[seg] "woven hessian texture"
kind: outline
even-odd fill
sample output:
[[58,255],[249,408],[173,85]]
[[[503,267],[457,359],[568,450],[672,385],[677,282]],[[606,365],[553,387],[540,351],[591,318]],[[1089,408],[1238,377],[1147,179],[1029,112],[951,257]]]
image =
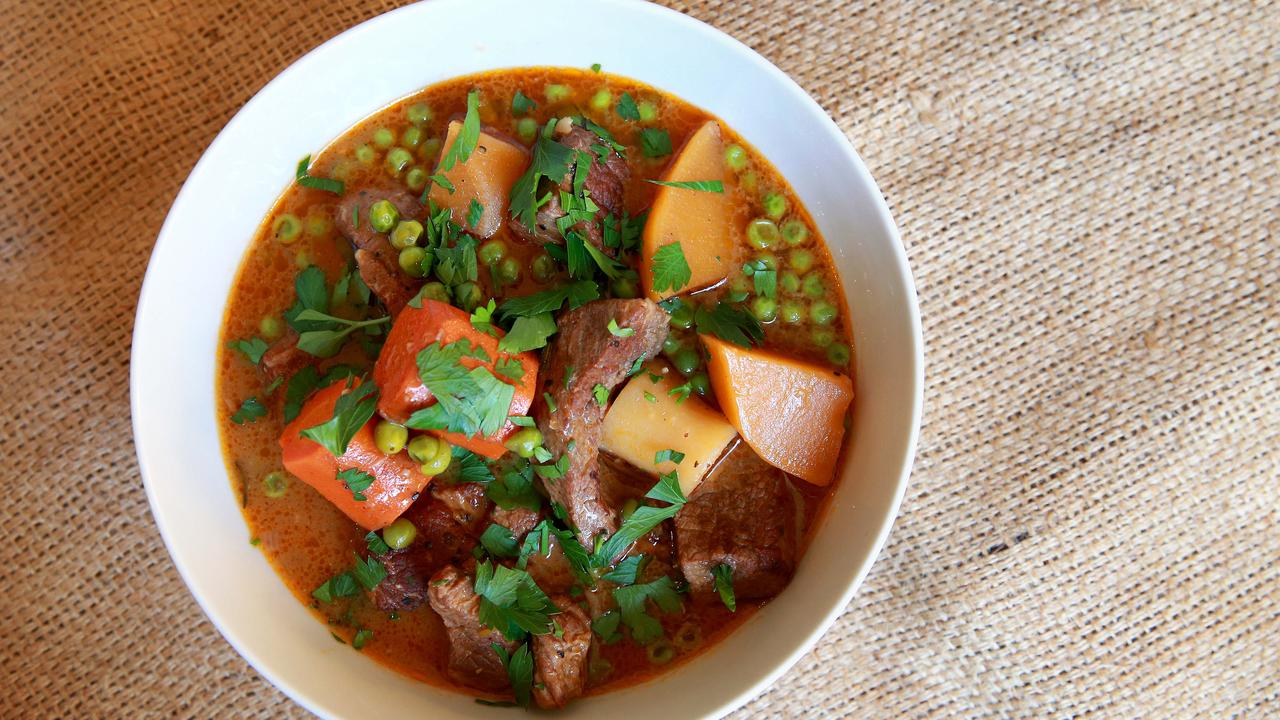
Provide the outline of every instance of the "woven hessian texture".
[[[861,592],[818,647],[738,717],[1259,717],[1280,715],[1280,171],[1280,11],[1275,4],[1118,2],[1092,6],[1028,3],[765,2],[676,4],[749,44],[790,74],[833,115],[873,172],[895,213],[919,289],[927,353],[925,419],[913,478],[893,534]],[[148,253],[178,186],[219,129],[269,79],[319,42],[388,8],[390,3],[8,1],[0,4],[0,397],[4,453],[0,540],[0,717],[281,717],[306,715],[239,658],[201,613],[173,568],[149,514],[130,441],[127,375],[133,312]]]

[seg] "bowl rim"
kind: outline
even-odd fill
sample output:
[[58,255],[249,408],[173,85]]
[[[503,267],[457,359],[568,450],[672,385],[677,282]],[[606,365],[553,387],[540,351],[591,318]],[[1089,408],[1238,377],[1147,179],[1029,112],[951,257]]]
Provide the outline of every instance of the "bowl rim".
[[[839,148],[863,182],[875,190],[874,206],[882,229],[892,241],[895,265],[905,294],[912,354],[910,426],[888,510],[880,519],[870,551],[838,600],[789,655],[775,661],[771,672],[721,703],[713,714],[718,718],[738,709],[770,687],[816,644],[843,612],[864,581],[884,546],[901,507],[917,448],[923,409],[924,369],[924,345],[916,289],[900,234],[881,191],[847,137],[822,107],[790,77],[750,47],[717,28],[671,9],[639,0],[596,0],[593,4],[650,14],[700,33],[709,41],[725,44],[753,68],[778,80],[802,107],[819,116],[830,146]],[[287,681],[211,609],[206,598],[196,589],[193,573],[176,545],[162,505],[158,501],[148,461],[149,447],[143,443],[142,419],[146,414],[137,389],[143,381],[138,361],[140,342],[147,327],[144,316],[155,285],[155,259],[163,246],[174,242],[171,226],[180,210],[191,202],[190,187],[210,156],[245,119],[272,89],[287,82],[321,57],[337,50],[348,39],[371,30],[401,15],[417,12],[425,5],[436,6],[475,4],[477,0],[434,0],[406,5],[367,19],[330,38],[298,58],[266,83],[232,116],[204,150],[170,206],[149,257],[135,315],[130,358],[130,397],[131,425],[139,469],[153,517],[173,564],[205,616],[234,649],[273,685],[309,711],[324,718],[333,714]],[[478,0],[499,5],[503,0]],[[697,105],[695,98],[682,98]],[[348,127],[362,119],[356,117]]]

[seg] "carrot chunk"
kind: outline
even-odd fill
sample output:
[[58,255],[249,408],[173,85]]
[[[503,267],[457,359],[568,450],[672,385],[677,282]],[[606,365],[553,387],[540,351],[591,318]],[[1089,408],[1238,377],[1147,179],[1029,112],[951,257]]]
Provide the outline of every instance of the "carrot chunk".
[[[394,422],[403,423],[416,411],[434,404],[435,398],[422,381],[417,363],[417,353],[435,342],[444,346],[464,339],[482,349],[491,360],[486,362],[479,358],[465,357],[459,362],[467,368],[486,367],[500,380],[513,386],[516,390],[507,416],[527,414],[535,393],[538,365],[537,356],[530,352],[509,355],[499,351],[498,344],[504,333],[498,328],[494,337],[475,328],[467,312],[442,302],[422,298],[420,308],[406,307],[395,320],[374,369],[373,378],[381,392],[378,409],[382,416]],[[509,420],[496,433],[488,437],[466,435],[441,431],[429,431],[449,442],[493,459],[500,457],[507,451],[502,442],[518,430]],[[502,371],[495,369],[501,363]]]
[[[453,189],[449,189],[441,183],[434,183],[428,197],[438,207],[450,209],[453,222],[470,225],[467,221],[472,202],[478,203],[482,210],[471,231],[480,238],[488,238],[495,234],[507,216],[509,190],[529,165],[529,154],[523,147],[501,139],[482,131],[470,159],[442,173]],[[441,156],[447,153],[457,139],[462,123],[454,120],[449,125]]]
[[831,482],[845,430],[844,419],[853,397],[853,380],[830,369],[797,361],[765,350],[750,350],[704,335],[702,339],[709,352],[709,376],[717,399],[729,421],[761,458],[779,468],[816,485],[826,485]]
[[[383,455],[376,447],[373,432],[377,419],[372,419],[355,434],[342,457],[335,457],[321,445],[301,435],[303,430],[326,422],[332,417],[336,403],[347,387],[344,382],[336,382],[314,394],[303,406],[298,416],[286,426],[279,440],[284,466],[292,474],[313,487],[355,522],[366,529],[375,530],[390,524],[414,502],[414,498],[429,484],[430,479],[419,472],[417,465],[403,452],[390,456]],[[354,469],[372,476],[372,484],[358,493],[363,501],[337,476],[339,472]]]

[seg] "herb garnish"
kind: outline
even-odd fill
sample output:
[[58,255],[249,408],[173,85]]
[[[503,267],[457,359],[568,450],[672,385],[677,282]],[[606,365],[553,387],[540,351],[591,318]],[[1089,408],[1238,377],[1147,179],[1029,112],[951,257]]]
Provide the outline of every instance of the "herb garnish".
[[382,563],[372,557],[364,559],[353,553],[355,560],[355,566],[351,573],[365,590],[370,591],[375,589],[387,575],[385,568]]
[[658,450],[655,456],[655,465],[669,461],[679,465],[685,457],[684,453],[671,449]]
[[536,226],[536,210],[550,198],[538,198],[536,194],[540,180],[544,177],[558,183],[563,179],[575,157],[577,151],[553,140],[550,135],[556,119],[552,119],[546,125],[534,144],[531,163],[528,169],[512,186],[509,193],[511,217],[531,230]]
[[484,211],[484,206],[473,197],[470,201],[466,217],[466,224],[473,229],[475,229],[483,215]]
[[646,182],[657,185],[674,188],[716,193],[724,193],[723,182],[718,180],[704,181],[665,181],[648,179]]
[[527,572],[484,561],[477,563],[473,591],[480,596],[479,620],[482,624],[500,631],[508,640],[517,641],[523,639],[528,634],[546,634],[552,631],[550,615],[559,611]]
[[268,414],[267,408],[255,397],[251,396],[243,401],[241,407],[229,418],[236,424],[252,423]]
[[491,523],[480,536],[479,542],[492,557],[516,557],[519,551],[519,545],[510,529],[495,523]]
[[365,536],[365,540],[368,550],[375,555],[384,555],[390,552],[390,548],[377,531],[371,531]]
[[260,338],[255,337],[248,339],[231,341],[226,344],[228,348],[241,352],[252,364],[257,365],[269,346],[265,341]]
[[620,98],[615,108],[618,115],[624,119],[634,121],[640,121],[640,115],[638,107],[634,99],[629,92],[624,92]]
[[743,265],[742,272],[753,279],[754,291],[761,296],[772,299],[776,297],[777,277],[777,271],[769,269],[763,260],[755,260]]
[[620,555],[635,542],[663,521],[672,517],[680,510],[687,501],[680,487],[676,473],[672,472],[660,476],[659,482],[653,486],[644,497],[668,503],[667,507],[639,506],[629,517],[624,520],[620,529],[605,541],[592,557],[592,564],[597,567],[604,567],[610,565],[615,557]]
[[534,663],[527,643],[520,646],[514,653],[509,653],[502,645],[492,642],[491,647],[498,656],[505,669],[518,705],[526,708],[530,706]]
[[621,327],[617,324],[616,319],[611,318],[608,324],[607,328],[611,335],[618,337],[629,337],[634,335],[634,329],[629,327]]
[[664,612],[679,612],[684,607],[670,577],[664,576],[649,583],[613,588],[612,593],[619,606],[622,621],[629,629],[633,640],[641,644],[646,644],[662,636],[663,630],[661,623],[646,612],[646,601],[651,600]]
[[608,388],[601,384],[597,383],[592,390],[593,396],[597,404],[601,407],[603,407],[607,405],[610,393]]
[[694,317],[698,332],[702,334],[712,334],[719,338],[749,349],[754,344],[758,344],[764,341],[764,331],[759,321],[750,313],[720,301],[715,307],[709,310],[704,306],[697,306]]
[[344,194],[345,186],[343,182],[334,179],[313,177],[308,174],[311,156],[307,154],[298,164],[296,170],[296,179],[298,184],[304,187],[312,188],[339,195]]
[[665,129],[644,128],[640,131],[641,149],[645,157],[657,158],[669,155],[672,151],[672,146],[669,134]]
[[475,329],[488,335],[496,337],[497,332],[493,324],[493,315],[496,308],[495,300],[490,299],[487,305],[477,306],[470,316],[470,323]]
[[455,190],[453,186],[443,175],[451,170],[459,163],[466,163],[478,144],[480,133],[480,121],[478,113],[479,91],[474,89],[468,92],[466,103],[467,109],[460,129],[453,142],[438,163],[437,172],[428,178],[429,182],[420,198],[420,203],[426,205],[432,182],[440,185],[451,193]]
[[588,280],[580,280],[539,292],[506,300],[499,308],[498,313],[505,318],[535,315],[557,311],[567,302],[569,309],[573,309],[599,298],[599,288],[596,283]]
[[375,479],[373,475],[355,468],[350,468],[339,472],[336,476],[338,480],[343,482],[345,486],[353,495],[353,499],[358,502],[363,502],[368,499],[362,492],[368,489],[373,483]]
[[298,348],[318,357],[329,357],[337,353],[348,336],[355,330],[390,323],[391,318],[387,316],[358,321],[344,319],[311,309],[305,309],[295,316],[296,321],[323,323],[327,325],[324,329],[309,330],[300,334],[298,341]]
[[527,96],[518,89],[513,97],[511,106],[513,114],[518,116],[526,114],[537,107],[537,103]]
[[301,435],[318,443],[336,457],[343,456],[356,432],[366,424],[375,411],[378,399],[378,388],[371,382],[367,381],[352,389],[352,382],[350,378],[347,383],[348,390],[337,399],[332,417],[324,423],[302,430]]
[[504,425],[514,394],[514,387],[496,378],[490,370],[482,366],[470,370],[460,364],[461,358],[472,355],[479,348],[464,339],[446,345],[436,342],[419,352],[416,359],[421,380],[437,399],[436,403],[413,413],[405,425],[415,429],[447,430],[473,436],[478,433],[490,437]]
[[655,292],[662,292],[670,289],[672,293],[677,293],[689,283],[693,276],[679,241],[660,246],[653,256],[651,269]]
[[354,649],[359,650],[366,646],[373,637],[373,631],[368,629],[359,629],[354,636],[351,644]]
[[722,563],[713,567],[712,572],[714,579],[714,588],[721,598],[725,606],[732,612],[736,612],[736,601],[733,584],[733,567]]
[[557,326],[552,316],[548,311],[537,315],[517,317],[510,330],[499,342],[499,350],[503,352],[513,354],[544,347],[549,337],[557,331]]

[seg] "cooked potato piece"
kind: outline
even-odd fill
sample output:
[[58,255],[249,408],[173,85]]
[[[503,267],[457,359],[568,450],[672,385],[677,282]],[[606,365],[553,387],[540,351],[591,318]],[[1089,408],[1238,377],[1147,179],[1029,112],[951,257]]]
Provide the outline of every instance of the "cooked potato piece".
[[831,482],[845,430],[844,419],[853,397],[852,379],[830,369],[802,362],[764,350],[749,350],[703,334],[702,339],[709,352],[708,371],[716,397],[727,418],[757,454],[776,467],[816,485],[826,485]]
[[[671,370],[656,363],[649,369],[662,377],[655,381],[649,372],[642,372],[632,378],[617,396],[605,417],[601,447],[643,470],[656,474],[676,471],[682,489],[686,496],[695,488],[737,433],[722,415],[692,395],[680,401],[668,393],[679,385]],[[685,455],[679,465],[670,461],[655,463],[656,455],[663,450],[674,450]]]
[[[434,183],[428,197],[438,206],[450,208],[453,222],[469,227],[466,222],[471,201],[475,200],[484,208],[473,234],[486,239],[495,234],[507,214],[509,189],[529,165],[528,151],[518,145],[499,139],[482,131],[475,149],[465,163],[459,163],[442,175],[456,188],[452,194],[438,183]],[[463,123],[454,120],[450,124],[440,157],[445,156],[454,143]]]
[[[736,258],[730,198],[724,193],[659,186],[644,229],[641,273],[645,291],[651,299],[660,300],[678,293],[670,289],[655,290],[652,269],[654,255],[661,247],[678,242],[691,271],[691,281],[678,292],[695,290],[719,282],[735,268]],[[724,152],[719,125],[714,121],[708,121],[686,142],[661,179],[665,181],[725,181]]]

